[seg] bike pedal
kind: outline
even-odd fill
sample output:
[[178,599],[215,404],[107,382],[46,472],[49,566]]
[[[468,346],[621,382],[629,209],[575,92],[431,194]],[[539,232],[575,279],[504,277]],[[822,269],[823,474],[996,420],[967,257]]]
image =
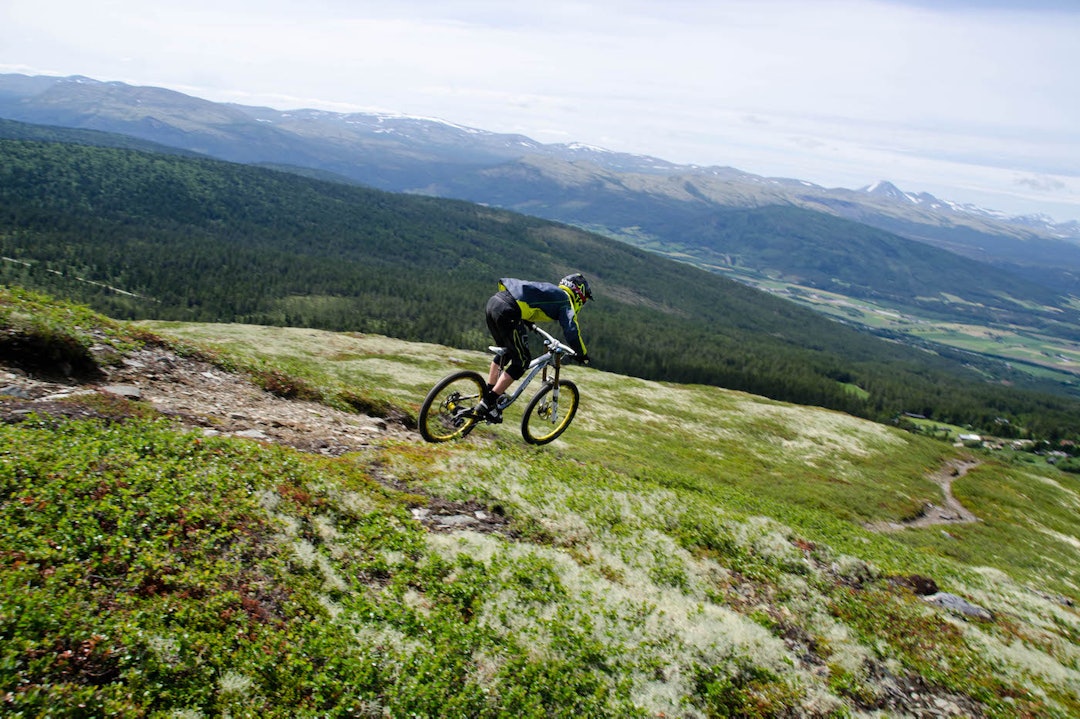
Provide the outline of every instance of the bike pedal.
[[501,424],[503,421],[502,412],[498,409],[490,410],[479,414],[480,418],[491,424]]

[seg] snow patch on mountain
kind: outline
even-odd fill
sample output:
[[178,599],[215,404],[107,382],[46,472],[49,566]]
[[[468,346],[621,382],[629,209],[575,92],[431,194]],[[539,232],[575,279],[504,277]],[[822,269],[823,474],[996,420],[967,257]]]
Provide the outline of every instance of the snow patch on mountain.
[[912,204],[924,209],[947,214],[963,215],[1024,228],[1060,239],[1080,241],[1080,222],[1074,221],[1058,223],[1045,214],[1036,214],[1013,216],[1001,211],[983,208],[969,203],[960,203],[940,199],[929,193],[912,193],[903,191],[890,182],[882,180],[857,190],[874,198],[899,203]]

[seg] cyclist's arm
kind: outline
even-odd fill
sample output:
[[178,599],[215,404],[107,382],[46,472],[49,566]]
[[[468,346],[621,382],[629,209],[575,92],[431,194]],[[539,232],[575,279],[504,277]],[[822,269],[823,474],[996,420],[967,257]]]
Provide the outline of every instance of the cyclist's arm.
[[577,317],[572,307],[568,305],[560,312],[559,319],[567,344],[576,352],[579,357],[586,357],[587,353],[585,345],[581,335]]

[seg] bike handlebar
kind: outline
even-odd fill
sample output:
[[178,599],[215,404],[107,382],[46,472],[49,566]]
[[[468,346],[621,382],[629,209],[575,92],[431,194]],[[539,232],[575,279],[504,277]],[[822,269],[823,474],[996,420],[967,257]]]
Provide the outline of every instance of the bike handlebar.
[[572,356],[578,355],[571,347],[559,341],[550,334],[535,324],[528,323],[531,330],[538,334],[543,338],[545,346],[551,351],[560,354],[566,354]]

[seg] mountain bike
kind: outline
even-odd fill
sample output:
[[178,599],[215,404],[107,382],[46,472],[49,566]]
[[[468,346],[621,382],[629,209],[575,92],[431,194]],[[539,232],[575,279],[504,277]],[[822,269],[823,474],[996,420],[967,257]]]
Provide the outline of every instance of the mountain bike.
[[[546,352],[530,362],[525,376],[516,389],[500,398],[498,408],[501,413],[519,398],[537,375],[541,375],[541,387],[528,403],[521,424],[522,435],[527,443],[539,445],[549,443],[561,435],[573,420],[579,405],[579,390],[573,382],[559,377],[563,359],[576,356],[575,351],[535,325],[528,324],[529,329],[542,339]],[[477,413],[476,408],[484,396],[487,379],[477,371],[465,370],[447,375],[429,391],[421,407],[419,418],[419,427],[422,437],[429,442],[442,442],[465,437],[481,422],[493,423],[490,419]],[[487,348],[498,358],[508,350],[495,346]]]

